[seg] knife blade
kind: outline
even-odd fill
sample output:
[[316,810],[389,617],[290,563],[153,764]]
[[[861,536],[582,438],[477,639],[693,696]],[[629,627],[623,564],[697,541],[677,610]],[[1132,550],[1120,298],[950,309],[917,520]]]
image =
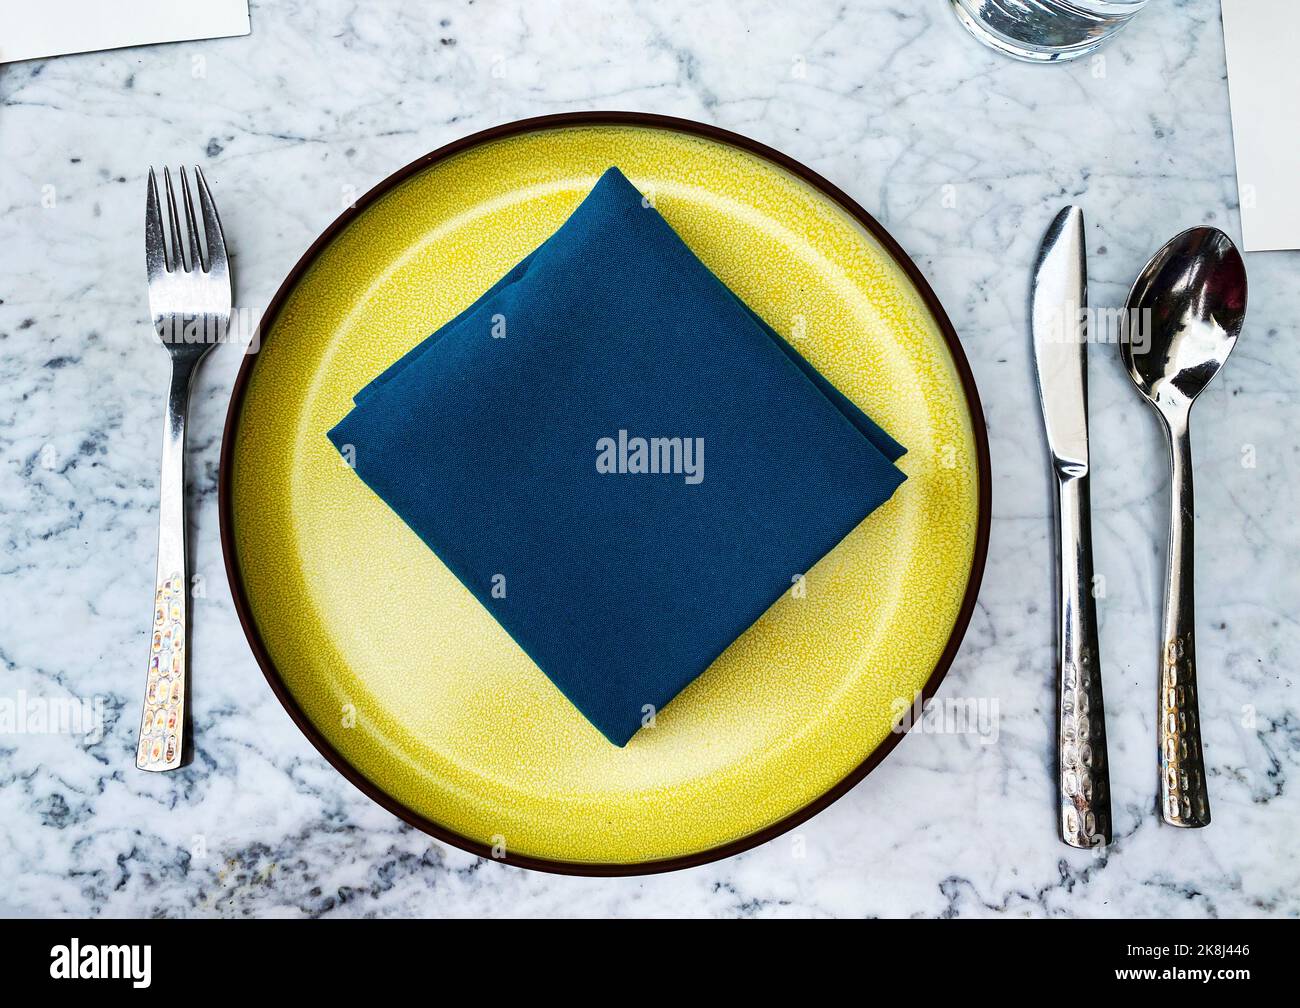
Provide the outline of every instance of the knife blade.
[[1058,213],[1042,240],[1031,289],[1030,305],[1033,354],[1040,402],[1053,473],[1056,522],[1058,614],[1057,645],[1058,824],[1062,841],[1075,848],[1094,848],[1111,842],[1110,798],[1091,548],[1087,403],[1087,298],[1086,253],[1082,211],[1069,205]]
[[1086,366],[1086,256],[1082,210],[1069,205],[1059,212],[1044,236],[1038,255],[1031,296],[1031,323],[1038,390],[1049,446],[1056,464],[1086,475],[1088,464]]

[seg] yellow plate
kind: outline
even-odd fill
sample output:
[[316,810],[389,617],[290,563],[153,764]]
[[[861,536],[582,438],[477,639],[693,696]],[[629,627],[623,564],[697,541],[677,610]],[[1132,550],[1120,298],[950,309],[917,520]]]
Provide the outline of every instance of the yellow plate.
[[[988,519],[988,459],[982,417],[968,369],[947,319],[920,274],[879,225],[829,183],[772,150],[697,123],[629,113],[588,113],[517,122],[453,144],[400,171],[359,201],[314,244],[277,293],[262,324],[262,348],[244,363],[231,404],[221,464],[222,537],[237,608],[267,679],[303,731],[348,778],[394,813],[448,842],[519,865],[578,873],[635,873],[687,866],[742,850],[795,825],[847,790],[893,748],[898,713],[937,686],[965,629],[982,570]],[[384,367],[453,316],[558,227],[608,166],[617,164],[650,199],[709,267],[907,448],[904,486],[807,575],[806,584],[780,601],[622,750],[595,732],[426,546],[343,463],[324,435],[350,409],[352,395]]]

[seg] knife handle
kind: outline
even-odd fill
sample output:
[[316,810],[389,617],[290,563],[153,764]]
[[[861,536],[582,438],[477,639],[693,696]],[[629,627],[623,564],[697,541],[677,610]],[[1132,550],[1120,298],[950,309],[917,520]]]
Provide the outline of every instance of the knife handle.
[[1093,577],[1088,480],[1086,473],[1060,472],[1057,481],[1059,601],[1058,654],[1058,788],[1061,837],[1068,846],[1088,849],[1111,842],[1110,796]]

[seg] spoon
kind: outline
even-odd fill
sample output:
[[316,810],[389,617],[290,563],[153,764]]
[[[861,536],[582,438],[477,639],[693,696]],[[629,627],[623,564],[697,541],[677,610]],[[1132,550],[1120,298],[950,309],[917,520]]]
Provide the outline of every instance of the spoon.
[[1189,425],[1190,406],[1223,365],[1242,328],[1247,302],[1247,279],[1241,255],[1227,235],[1213,227],[1197,227],[1178,234],[1149,260],[1128,295],[1126,338],[1121,341],[1121,356],[1134,383],[1162,420],[1170,450],[1172,472],[1170,528],[1163,613],[1158,726],[1161,812],[1165,823],[1181,827],[1203,827],[1211,822],[1198,715],[1194,637],[1193,549],[1194,504]]

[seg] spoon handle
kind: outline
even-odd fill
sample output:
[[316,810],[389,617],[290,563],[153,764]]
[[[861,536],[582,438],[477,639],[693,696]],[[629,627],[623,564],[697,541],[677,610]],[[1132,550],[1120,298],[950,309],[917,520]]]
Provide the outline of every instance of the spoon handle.
[[1190,437],[1186,410],[1178,416],[1165,416],[1172,467],[1171,509],[1160,672],[1159,721],[1160,806],[1164,822],[1177,827],[1204,827],[1211,822],[1200,732],[1196,678],[1193,567],[1194,508]]

